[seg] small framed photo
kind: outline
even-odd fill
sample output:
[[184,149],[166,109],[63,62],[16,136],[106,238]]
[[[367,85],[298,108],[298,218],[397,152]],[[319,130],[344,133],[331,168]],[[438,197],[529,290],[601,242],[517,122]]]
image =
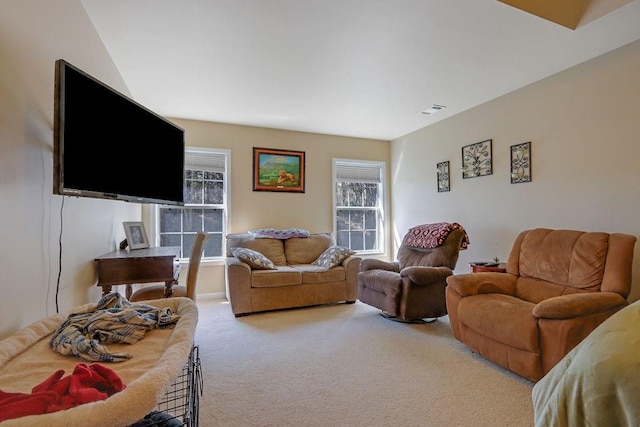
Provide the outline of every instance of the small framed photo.
[[450,191],[450,184],[449,161],[437,163],[437,188],[438,192],[446,192]]
[[296,193],[305,193],[305,152],[301,151],[284,150],[253,147],[253,191],[291,192]]
[[144,249],[150,247],[148,239],[143,222],[123,222],[124,229],[128,245],[130,249]]

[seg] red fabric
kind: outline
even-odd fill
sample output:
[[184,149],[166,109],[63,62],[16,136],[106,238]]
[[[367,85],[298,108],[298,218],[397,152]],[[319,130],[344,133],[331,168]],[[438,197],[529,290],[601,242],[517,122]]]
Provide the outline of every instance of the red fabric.
[[126,387],[118,375],[112,370],[98,363],[91,364],[79,363],[74,369],[73,374],[63,377],[65,370],[58,370],[43,382],[33,387],[32,393],[8,393],[0,390],[0,422],[10,419],[30,415],[49,413],[71,408],[81,404],[102,400],[122,390]]
[[54,392],[46,392],[30,394],[24,393],[6,393],[0,389],[0,422],[10,419],[16,418],[29,415],[46,413],[49,405],[58,399],[58,394]]
[[464,236],[462,240],[460,249],[467,249],[469,243],[469,239],[467,234],[463,227],[457,223],[453,223],[439,222],[441,223],[427,224],[420,225],[409,229],[403,240],[404,246],[419,248],[434,248],[441,245],[445,240],[449,232],[455,229],[459,229],[464,232]]

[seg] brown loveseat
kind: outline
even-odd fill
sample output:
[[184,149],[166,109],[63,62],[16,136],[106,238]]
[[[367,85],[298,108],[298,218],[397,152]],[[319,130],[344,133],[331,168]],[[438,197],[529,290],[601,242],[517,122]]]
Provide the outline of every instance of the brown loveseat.
[[506,273],[487,272],[456,275],[447,277],[446,300],[450,321],[454,336],[473,350],[495,363],[533,381],[538,381],[556,365],[559,361],[606,319],[628,305],[628,297],[631,287],[633,252],[637,237],[625,234],[538,228],[521,232],[514,242],[507,264]]
[[[349,256],[337,266],[330,268],[312,264],[328,249],[337,249],[333,233],[321,233],[311,234],[307,237],[296,237],[284,239],[274,238],[256,238],[250,233],[227,235],[226,279],[227,293],[229,297],[233,313],[237,317],[255,312],[341,302],[354,303],[357,298],[357,276],[360,266],[360,257]],[[265,269],[258,266],[253,267],[233,255],[233,248],[246,248],[257,252],[274,263],[273,269]]]

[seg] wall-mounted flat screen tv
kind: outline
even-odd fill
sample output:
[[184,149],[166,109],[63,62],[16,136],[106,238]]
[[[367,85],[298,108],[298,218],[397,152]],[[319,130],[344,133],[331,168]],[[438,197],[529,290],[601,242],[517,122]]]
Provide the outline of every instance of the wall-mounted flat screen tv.
[[184,130],[60,58],[55,64],[53,194],[110,199],[132,202],[183,205],[184,169]]

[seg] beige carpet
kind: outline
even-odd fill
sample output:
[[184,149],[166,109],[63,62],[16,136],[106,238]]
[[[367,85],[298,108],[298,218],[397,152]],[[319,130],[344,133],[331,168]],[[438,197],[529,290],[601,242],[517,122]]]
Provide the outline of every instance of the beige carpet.
[[376,309],[360,302],[256,314],[236,319],[226,301],[205,296],[198,299],[199,321],[196,333],[196,343],[199,347],[204,380],[203,393],[200,403],[200,427],[307,426],[475,426],[533,426],[533,415],[531,396],[532,383],[494,365],[473,353],[453,338],[447,317],[430,324],[403,324],[384,319]]

